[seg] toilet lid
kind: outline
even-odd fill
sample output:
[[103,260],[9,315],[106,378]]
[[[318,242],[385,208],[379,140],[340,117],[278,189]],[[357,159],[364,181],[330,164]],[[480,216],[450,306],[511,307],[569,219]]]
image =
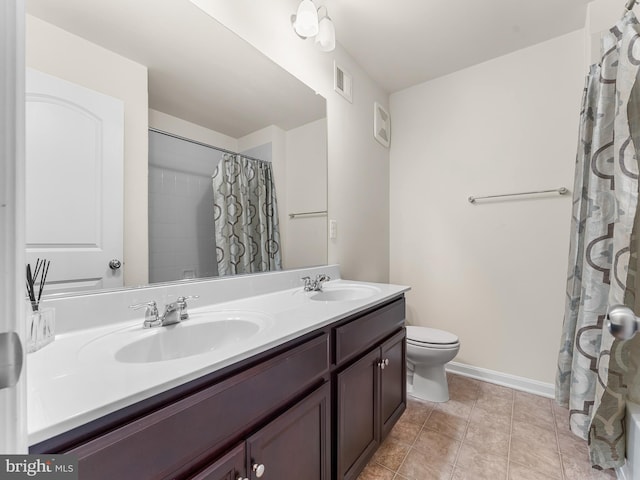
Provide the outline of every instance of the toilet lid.
[[453,344],[458,342],[459,340],[457,336],[449,332],[432,328],[413,326],[406,326],[407,334],[407,339],[413,342],[427,343],[432,344]]

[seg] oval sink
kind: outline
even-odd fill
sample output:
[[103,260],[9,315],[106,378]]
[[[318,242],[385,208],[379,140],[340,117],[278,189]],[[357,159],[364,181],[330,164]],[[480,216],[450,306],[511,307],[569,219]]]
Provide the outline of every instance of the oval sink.
[[172,360],[202,354],[217,349],[221,349],[243,342],[252,337],[260,331],[260,325],[253,321],[235,319],[231,320],[219,320],[195,324],[181,323],[166,327],[158,327],[151,335],[128,344],[116,351],[115,356],[116,360],[125,363],[145,363]]
[[374,295],[380,291],[377,288],[368,286],[351,285],[347,286],[326,287],[321,291],[310,296],[311,300],[320,301],[349,301],[365,299]]
[[95,361],[99,359],[113,359],[122,363],[137,364],[175,360],[235,348],[240,344],[252,341],[271,327],[274,320],[272,316],[260,312],[247,310],[221,310],[192,312],[189,319],[177,324],[164,327],[142,328],[142,321],[134,326],[128,326],[102,335],[86,343],[78,352],[79,361]]

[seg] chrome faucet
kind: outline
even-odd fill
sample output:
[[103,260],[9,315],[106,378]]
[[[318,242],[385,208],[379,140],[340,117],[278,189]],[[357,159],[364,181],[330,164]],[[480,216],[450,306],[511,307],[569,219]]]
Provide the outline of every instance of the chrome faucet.
[[196,299],[200,297],[197,294],[192,296],[182,296],[178,297],[176,302],[179,311],[180,321],[188,319],[189,315],[187,309],[188,306],[186,300],[191,299]]
[[325,274],[318,274],[314,280],[311,279],[311,277],[307,276],[301,278],[304,282],[304,292],[318,291],[322,291],[322,284],[325,282],[330,280],[329,276]]
[[134,305],[130,305],[129,308],[135,309],[146,308],[145,315],[145,319],[143,324],[143,328],[148,328],[172,325],[188,318],[187,305],[186,299],[198,298],[198,296],[178,297],[177,301],[167,304],[161,317],[159,314],[156,301],[152,301]]
[[173,302],[165,305],[165,310],[160,320],[160,326],[166,326],[175,324],[181,321],[180,313],[180,309],[177,302]]

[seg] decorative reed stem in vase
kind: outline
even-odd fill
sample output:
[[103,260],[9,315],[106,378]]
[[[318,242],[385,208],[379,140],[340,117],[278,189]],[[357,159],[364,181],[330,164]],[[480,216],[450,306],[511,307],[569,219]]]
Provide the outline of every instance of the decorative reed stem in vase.
[[31,311],[28,316],[27,329],[28,338],[27,341],[27,351],[30,353],[38,350],[53,341],[55,337],[55,309],[51,308],[41,308],[40,304],[43,291],[45,286],[50,265],[50,261],[37,259],[34,270],[31,268],[31,264],[27,264],[26,269],[26,286],[27,294],[31,307]]

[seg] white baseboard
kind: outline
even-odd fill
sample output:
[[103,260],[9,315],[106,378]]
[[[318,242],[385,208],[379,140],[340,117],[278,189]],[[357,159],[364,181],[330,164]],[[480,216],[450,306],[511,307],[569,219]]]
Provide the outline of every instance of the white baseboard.
[[460,375],[515,389],[549,398],[554,398],[555,394],[555,385],[526,378],[473,366],[455,362],[451,362],[446,365],[446,371]]

